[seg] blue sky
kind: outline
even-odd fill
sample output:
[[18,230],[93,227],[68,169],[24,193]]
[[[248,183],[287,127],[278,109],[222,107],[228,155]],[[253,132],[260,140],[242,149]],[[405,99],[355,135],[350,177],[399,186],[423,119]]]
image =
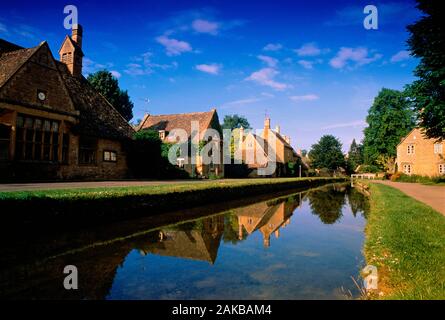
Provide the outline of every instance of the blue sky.
[[[262,128],[265,112],[271,117],[272,126],[279,124],[283,133],[291,136],[293,145],[297,148],[309,149],[323,134],[332,134],[340,138],[346,151],[353,138],[360,140],[363,136],[364,120],[374,97],[382,87],[400,89],[414,79],[412,73],[417,61],[408,55],[406,44],[406,25],[416,21],[420,16],[413,1],[317,1],[234,1],[228,0],[198,1],[149,1],[124,2],[80,1],[42,1],[36,2],[26,1],[2,3],[0,11],[0,38],[28,47],[35,46],[46,39],[56,56],[64,35],[70,32],[63,27],[63,7],[68,4],[76,5],[79,12],[79,22],[84,28],[84,75],[105,68],[117,75],[121,87],[128,90],[135,105],[135,119],[142,118],[144,113],[159,114],[204,111],[216,107],[221,120],[226,115],[235,113],[246,116],[254,128]],[[363,8],[369,4],[375,5],[379,12],[379,30],[366,30],[363,26]]]

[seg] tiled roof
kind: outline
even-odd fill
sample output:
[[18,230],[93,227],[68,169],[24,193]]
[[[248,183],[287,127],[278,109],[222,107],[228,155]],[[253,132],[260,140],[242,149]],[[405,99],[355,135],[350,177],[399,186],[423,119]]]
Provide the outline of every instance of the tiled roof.
[[[212,127],[211,124],[213,118],[216,114],[216,110],[214,109],[208,112],[200,112],[179,114],[161,115],[145,115],[145,116],[138,129],[139,130],[146,129],[161,130],[165,130],[166,132],[170,132],[174,129],[182,129],[186,131],[189,137],[191,136],[191,125],[192,121],[198,121],[199,123],[200,135],[208,128]],[[219,122],[218,125],[219,128]]]
[[[0,39],[3,43],[0,43],[0,87],[4,85],[9,78],[32,56],[33,53],[37,51],[40,46],[28,49],[21,49],[10,51],[13,47],[4,45],[5,43],[10,44],[10,43]],[[19,48],[21,47],[15,46]]]
[[[100,94],[93,88],[83,76],[78,78],[71,75],[68,70],[65,64],[56,61],[60,73],[67,88],[76,110],[80,111],[79,122],[75,128],[79,134],[83,134],[103,138],[118,139],[129,138],[135,131],[113,106]],[[44,42],[38,46],[30,49],[25,49],[4,40],[0,40],[0,87],[14,75],[18,70],[40,47]]]
[[134,132],[133,128],[109,102],[89,84],[88,80],[83,77],[73,77],[69,72],[65,64],[58,62],[58,66],[75,107],[80,113],[80,123],[76,125],[76,129],[82,134],[105,138],[121,139],[122,138],[130,138]]

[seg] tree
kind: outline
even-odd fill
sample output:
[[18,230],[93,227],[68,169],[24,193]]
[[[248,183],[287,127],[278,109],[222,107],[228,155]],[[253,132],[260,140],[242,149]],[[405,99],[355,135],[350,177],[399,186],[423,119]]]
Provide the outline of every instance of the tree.
[[413,74],[419,78],[406,88],[406,93],[412,98],[419,122],[419,126],[425,130],[425,134],[430,138],[441,139],[445,139],[445,29],[443,25],[442,9],[439,1],[418,0],[417,8],[425,14],[420,20],[407,27],[410,36],[407,42],[413,56],[421,59]]
[[226,115],[224,118],[223,124],[221,125],[222,129],[229,129],[231,130],[242,127],[245,129],[251,129],[251,127],[248,121],[245,117],[236,114],[232,115]]
[[318,169],[322,168],[326,168],[331,170],[335,170],[345,164],[344,156],[342,152],[342,145],[340,141],[335,137],[331,135],[323,135],[317,144],[312,145],[309,155],[313,167]]
[[321,221],[325,224],[335,224],[342,215],[342,209],[345,204],[345,193],[332,187],[327,187],[322,189],[316,189],[308,193],[309,204],[311,209],[312,214],[317,215]]
[[124,118],[128,121],[133,118],[133,113],[132,111],[134,106],[129,97],[128,92],[120,89],[119,86],[118,81],[108,70],[102,70],[95,73],[89,75],[87,79],[92,86],[107,99]]
[[352,173],[359,165],[363,164],[363,145],[361,144],[357,144],[356,140],[354,138],[350,146],[350,148],[348,154],[348,167]]
[[366,120],[368,126],[364,131],[364,162],[370,165],[377,164],[377,160],[380,155],[396,157],[396,148],[400,141],[415,125],[415,116],[409,101],[402,92],[395,90],[383,88],[374,100],[373,104],[369,110]]

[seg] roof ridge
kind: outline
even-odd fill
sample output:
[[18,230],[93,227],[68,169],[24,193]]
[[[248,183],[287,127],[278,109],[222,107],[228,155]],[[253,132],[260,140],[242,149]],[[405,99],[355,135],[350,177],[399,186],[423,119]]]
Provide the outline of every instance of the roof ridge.
[[198,114],[213,113],[214,111],[215,110],[211,110],[209,111],[191,112],[180,113],[170,114],[148,114],[149,117],[153,117],[170,116],[174,116],[187,115]]
[[0,88],[4,87],[5,84],[18,72],[33,55],[47,42],[43,41],[45,42],[42,42],[37,46],[29,48],[25,48],[17,50],[16,50],[2,54],[2,57],[7,56],[5,55],[9,53],[13,53],[17,54],[21,51],[30,50],[29,55],[23,62],[18,65],[8,77],[4,79],[3,83],[0,83]]

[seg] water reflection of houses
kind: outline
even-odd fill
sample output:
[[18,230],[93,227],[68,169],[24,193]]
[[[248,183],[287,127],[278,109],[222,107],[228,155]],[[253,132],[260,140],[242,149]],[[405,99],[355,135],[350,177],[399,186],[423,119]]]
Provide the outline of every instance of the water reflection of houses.
[[294,211],[301,204],[301,196],[300,194],[295,197],[290,198],[277,203],[264,202],[241,208],[236,210],[235,214],[238,216],[239,234],[241,240],[245,229],[249,235],[258,230],[263,236],[263,243],[265,247],[270,247],[270,238],[273,233],[278,240],[280,234],[280,230],[289,224],[292,215]]
[[152,254],[197,260],[206,261],[212,264],[215,262],[220,243],[221,238],[224,231],[224,216],[220,215],[203,219],[193,223],[188,223],[178,227],[177,229],[172,228],[168,229],[159,230],[159,240],[156,242],[146,243],[139,248],[141,253],[145,255]]

